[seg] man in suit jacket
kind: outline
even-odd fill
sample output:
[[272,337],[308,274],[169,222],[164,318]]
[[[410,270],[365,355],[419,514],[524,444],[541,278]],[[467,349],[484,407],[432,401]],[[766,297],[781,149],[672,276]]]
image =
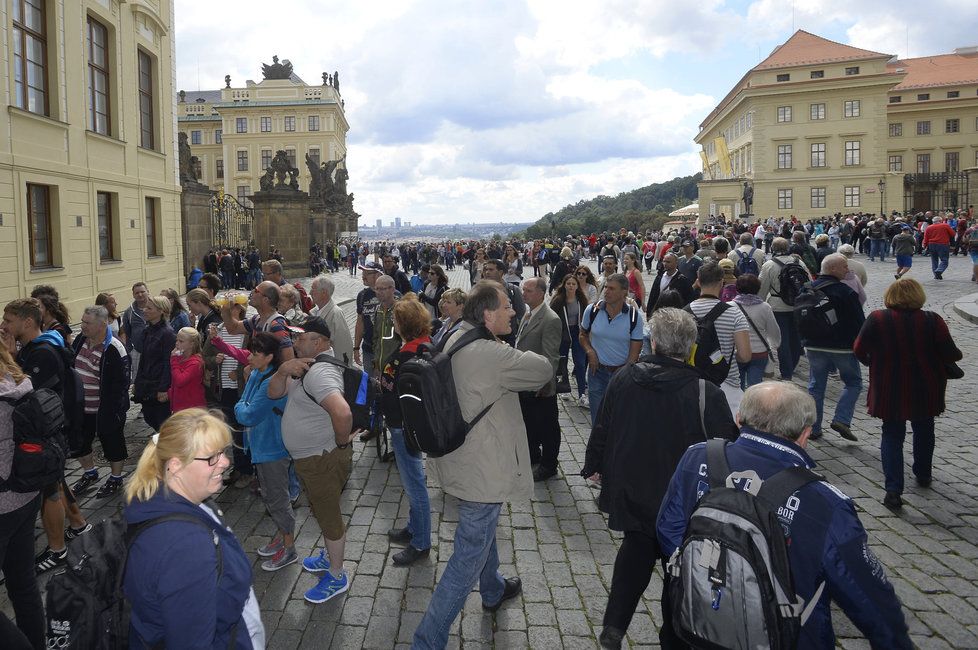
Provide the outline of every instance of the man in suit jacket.
[[555,371],[549,382],[539,390],[519,393],[520,403],[528,438],[531,465],[537,465],[533,473],[534,481],[542,481],[557,475],[557,458],[560,444],[561,432],[558,420],[558,411],[555,376],[560,356],[559,350],[562,337],[562,325],[559,317],[545,301],[547,286],[543,277],[536,277],[523,281],[522,294],[527,310],[517,329],[516,346],[518,350],[535,352],[549,359]]
[[678,271],[678,257],[671,252],[664,255],[661,262],[661,269],[651,284],[648,295],[647,316],[650,318],[656,303],[664,290],[669,289],[677,291],[682,298],[683,303],[680,307],[687,305],[694,297],[694,290],[688,278]]

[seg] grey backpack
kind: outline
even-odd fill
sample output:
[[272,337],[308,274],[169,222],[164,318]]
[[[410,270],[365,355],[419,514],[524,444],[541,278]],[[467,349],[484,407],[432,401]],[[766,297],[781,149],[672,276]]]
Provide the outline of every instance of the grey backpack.
[[823,478],[805,467],[790,467],[763,481],[759,489],[751,485],[744,491],[734,486],[725,453],[726,440],[712,439],[707,442],[707,470],[710,488],[698,502],[690,517],[683,542],[670,559],[667,566],[673,626],[681,639],[694,648],[769,648],[773,650],[795,649],[801,626],[807,621],[820,597],[825,584],[820,585],[807,605],[795,595],[784,532],[776,513],[799,488]]

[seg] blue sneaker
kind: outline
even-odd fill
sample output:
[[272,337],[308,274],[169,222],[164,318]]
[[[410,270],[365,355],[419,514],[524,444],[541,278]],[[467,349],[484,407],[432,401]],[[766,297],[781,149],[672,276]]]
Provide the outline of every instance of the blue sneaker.
[[316,586],[307,591],[304,596],[305,600],[312,603],[322,603],[348,590],[349,588],[349,580],[345,573],[338,578],[327,572]]
[[303,559],[302,564],[304,569],[310,572],[316,573],[328,571],[330,567],[330,563],[324,549],[318,555],[314,555]]

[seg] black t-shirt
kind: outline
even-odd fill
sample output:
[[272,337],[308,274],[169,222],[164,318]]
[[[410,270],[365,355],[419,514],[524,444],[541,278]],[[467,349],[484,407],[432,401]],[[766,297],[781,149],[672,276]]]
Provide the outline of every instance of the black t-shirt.
[[356,311],[359,317],[362,315],[364,324],[363,333],[362,348],[364,352],[372,353],[373,331],[373,319],[379,305],[379,300],[372,288],[366,287],[358,293],[356,300]]

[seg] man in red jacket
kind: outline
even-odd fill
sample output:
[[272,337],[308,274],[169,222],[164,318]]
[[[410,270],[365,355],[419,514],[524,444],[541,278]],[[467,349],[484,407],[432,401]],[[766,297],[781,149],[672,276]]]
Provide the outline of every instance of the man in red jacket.
[[932,223],[924,232],[923,245],[930,254],[932,262],[932,269],[935,279],[942,280],[942,274],[947,268],[949,260],[950,244],[954,239],[955,233],[953,229],[945,223],[942,217],[935,216]]

